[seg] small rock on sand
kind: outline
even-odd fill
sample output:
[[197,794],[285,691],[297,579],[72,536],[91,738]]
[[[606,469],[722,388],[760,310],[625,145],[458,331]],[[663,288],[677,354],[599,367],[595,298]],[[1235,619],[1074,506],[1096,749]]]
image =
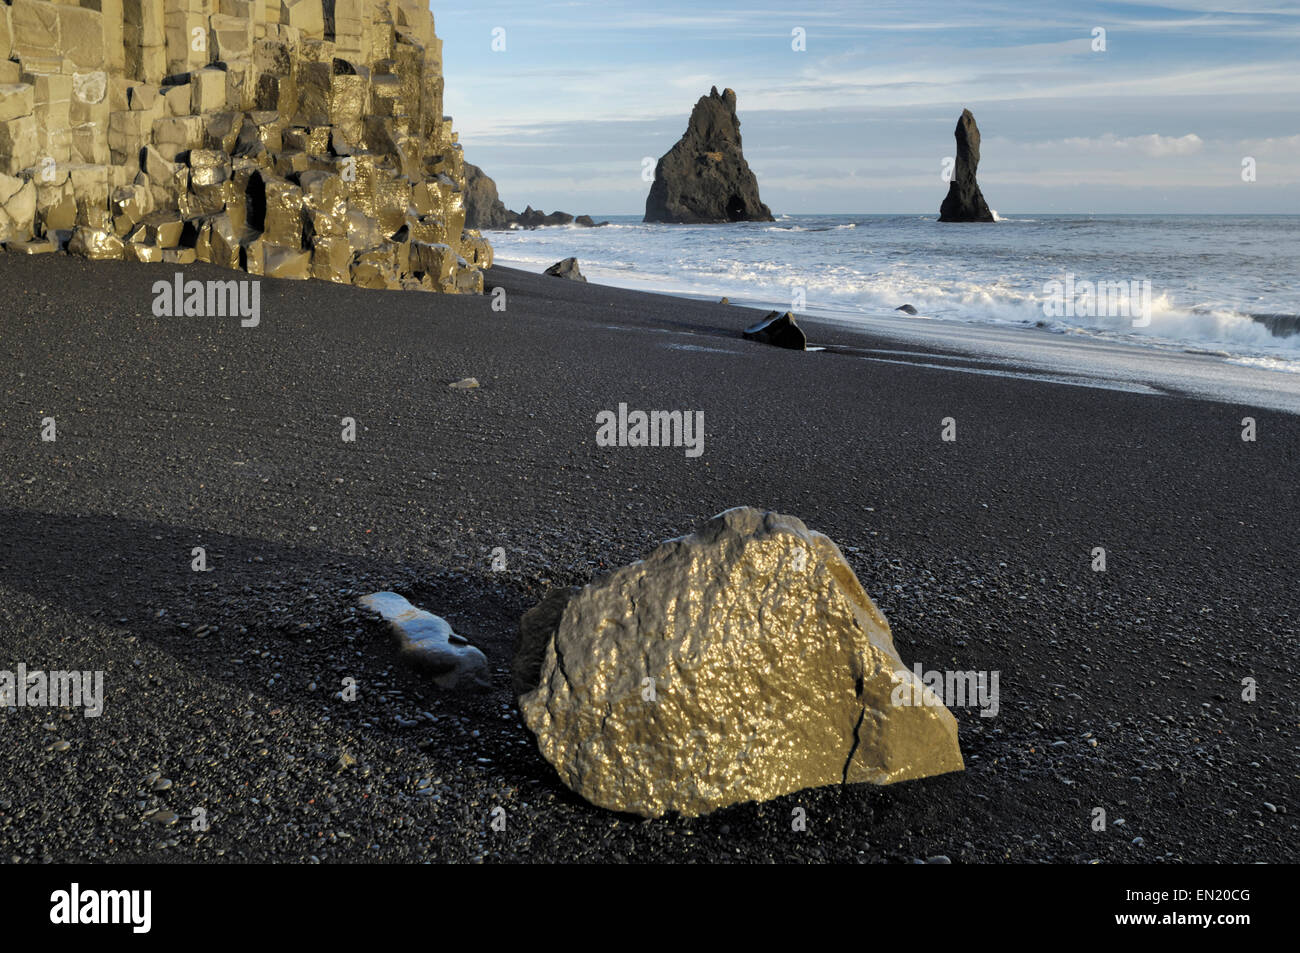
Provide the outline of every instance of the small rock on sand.
[[546,269],[545,274],[549,276],[557,277],[586,283],[587,279],[580,272],[577,259],[573,257],[569,257],[558,262]]
[[362,597],[359,601],[362,606],[378,613],[389,625],[397,639],[402,656],[411,664],[432,674],[434,683],[443,689],[463,691],[480,691],[489,689],[491,684],[486,658],[481,651],[456,634],[445,620],[410,604],[406,599],[394,592],[378,592]]
[[761,321],[744,329],[743,338],[787,349],[806,350],[806,337],[802,329],[798,326],[792,313],[788,312],[781,314],[773,310]]

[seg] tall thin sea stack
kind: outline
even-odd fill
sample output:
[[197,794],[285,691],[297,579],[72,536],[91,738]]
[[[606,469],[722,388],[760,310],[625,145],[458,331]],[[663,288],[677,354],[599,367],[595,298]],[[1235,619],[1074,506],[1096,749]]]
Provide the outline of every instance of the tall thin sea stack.
[[955,131],[957,152],[953,176],[949,184],[949,191],[941,206],[939,218],[940,222],[993,222],[995,219],[980,190],[976,180],[976,174],[980,158],[980,133],[974,117],[968,109],[964,109],[958,121]]

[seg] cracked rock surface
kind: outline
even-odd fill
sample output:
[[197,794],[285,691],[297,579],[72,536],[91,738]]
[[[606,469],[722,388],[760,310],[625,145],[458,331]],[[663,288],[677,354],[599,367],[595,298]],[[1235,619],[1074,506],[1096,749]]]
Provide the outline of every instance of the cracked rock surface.
[[895,705],[893,697],[912,698],[913,675],[898,657],[887,622],[831,540],[791,517],[742,506],[717,515],[689,536],[664,542],[647,557],[580,589],[554,593],[524,620],[516,656],[515,684],[537,686],[520,697],[520,709],[542,752],[568,786],[595,805],[654,818],[671,811],[692,817],[738,802],[766,800],[803,789],[841,783],[890,783],[964,769],[954,717],[926,688],[915,686],[930,705]]

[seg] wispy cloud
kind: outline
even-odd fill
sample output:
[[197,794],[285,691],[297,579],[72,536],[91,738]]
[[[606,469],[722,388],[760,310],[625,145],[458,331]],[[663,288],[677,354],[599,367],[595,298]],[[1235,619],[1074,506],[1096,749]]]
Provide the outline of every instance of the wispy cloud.
[[1163,136],[1155,133],[1137,136],[1121,137],[1109,133],[1098,137],[1088,138],[1073,137],[1063,140],[1062,145],[1069,150],[1100,153],[1129,153],[1136,152],[1149,157],[1160,157],[1190,155],[1201,151],[1204,146],[1203,140],[1193,132],[1180,137]]

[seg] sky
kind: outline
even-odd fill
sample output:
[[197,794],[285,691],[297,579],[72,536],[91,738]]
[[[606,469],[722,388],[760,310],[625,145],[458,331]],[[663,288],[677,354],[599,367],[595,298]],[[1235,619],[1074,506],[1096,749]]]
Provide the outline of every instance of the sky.
[[736,89],[745,155],[774,214],[935,213],[945,193],[944,160],[955,154],[953,131],[962,108],[972,109],[982,134],[979,182],[989,205],[1003,215],[1034,212],[1300,213],[1300,0],[1150,0],[1146,2],[952,2],[945,0],[777,2],[472,0],[451,5],[431,0],[437,31],[444,44],[445,110],[453,119],[467,158],[495,179],[506,206],[596,214],[641,214],[649,188],[642,162],[666,153],[683,134],[693,104],[713,86]]

